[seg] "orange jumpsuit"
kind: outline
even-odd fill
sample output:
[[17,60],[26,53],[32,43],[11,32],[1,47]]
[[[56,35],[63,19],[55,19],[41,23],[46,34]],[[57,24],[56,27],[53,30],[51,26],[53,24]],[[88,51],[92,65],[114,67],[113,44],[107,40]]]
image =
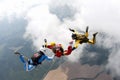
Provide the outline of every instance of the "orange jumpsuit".
[[61,45],[62,44],[56,44],[55,46],[49,45],[45,46],[48,48],[52,50],[55,54],[55,56],[60,57],[66,55],[70,55],[72,51],[72,47],[73,46],[69,45],[67,50],[64,50]]

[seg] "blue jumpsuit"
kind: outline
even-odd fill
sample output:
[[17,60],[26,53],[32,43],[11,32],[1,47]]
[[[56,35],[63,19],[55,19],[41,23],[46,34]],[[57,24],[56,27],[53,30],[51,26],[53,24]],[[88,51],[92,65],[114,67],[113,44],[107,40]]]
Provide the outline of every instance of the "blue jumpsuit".
[[[20,54],[20,60],[23,64],[24,62],[24,68],[26,71],[30,71],[34,69],[36,66],[31,64],[33,63],[32,59],[29,59],[27,62],[22,54],[21,56]],[[38,62],[40,63],[46,59],[47,60],[52,60],[53,58],[54,57],[49,57],[45,55],[43,55],[39,58]],[[31,63],[28,63],[29,62]]]

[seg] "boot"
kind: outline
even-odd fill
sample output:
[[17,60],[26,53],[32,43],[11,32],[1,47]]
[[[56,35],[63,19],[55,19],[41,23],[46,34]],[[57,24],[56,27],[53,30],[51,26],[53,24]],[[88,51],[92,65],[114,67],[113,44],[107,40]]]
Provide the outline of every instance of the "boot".
[[86,30],[87,33],[89,28],[89,27],[87,25]]
[[99,33],[97,32],[93,34],[93,37],[97,37],[95,36]]
[[18,52],[15,52],[14,54],[18,55],[22,55]]

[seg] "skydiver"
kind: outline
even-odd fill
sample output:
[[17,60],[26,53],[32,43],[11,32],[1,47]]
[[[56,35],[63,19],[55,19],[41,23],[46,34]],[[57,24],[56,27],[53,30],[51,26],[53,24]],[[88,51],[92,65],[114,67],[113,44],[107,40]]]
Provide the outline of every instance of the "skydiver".
[[24,65],[24,69],[27,71],[31,71],[32,70],[40,64],[45,60],[52,60],[54,57],[54,55],[50,57],[45,55],[44,52],[45,54],[45,50],[42,49],[38,51],[39,52],[34,53],[32,57],[30,59],[25,56],[22,54],[18,52],[15,52],[16,55],[19,55],[20,60]]
[[69,30],[73,32],[71,36],[74,41],[75,39],[75,44],[73,48],[73,50],[77,48],[79,44],[86,43],[95,44],[96,42],[96,35],[99,33],[97,32],[93,34],[93,38],[91,39],[92,40],[88,39],[88,29],[89,27],[87,25],[85,34],[81,34],[76,31],[73,29],[69,28]]
[[65,56],[66,55],[70,55],[72,51],[72,47],[73,41],[69,42],[69,45],[67,49],[68,50],[64,50],[62,46],[62,44],[56,44],[55,42],[51,42],[48,46],[47,41],[45,38],[44,42],[45,40],[45,47],[50,49],[54,52],[52,53],[55,53],[55,56],[58,57]]

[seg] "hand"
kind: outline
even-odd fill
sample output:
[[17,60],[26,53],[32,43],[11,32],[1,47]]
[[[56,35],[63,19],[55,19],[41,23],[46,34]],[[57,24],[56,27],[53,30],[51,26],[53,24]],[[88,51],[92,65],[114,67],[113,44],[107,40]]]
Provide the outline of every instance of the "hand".
[[69,44],[73,44],[73,41],[70,41]]
[[47,43],[47,39],[44,39],[44,42]]
[[75,32],[75,30],[70,28],[69,29],[70,31]]
[[43,49],[45,46],[46,45],[42,45]]

